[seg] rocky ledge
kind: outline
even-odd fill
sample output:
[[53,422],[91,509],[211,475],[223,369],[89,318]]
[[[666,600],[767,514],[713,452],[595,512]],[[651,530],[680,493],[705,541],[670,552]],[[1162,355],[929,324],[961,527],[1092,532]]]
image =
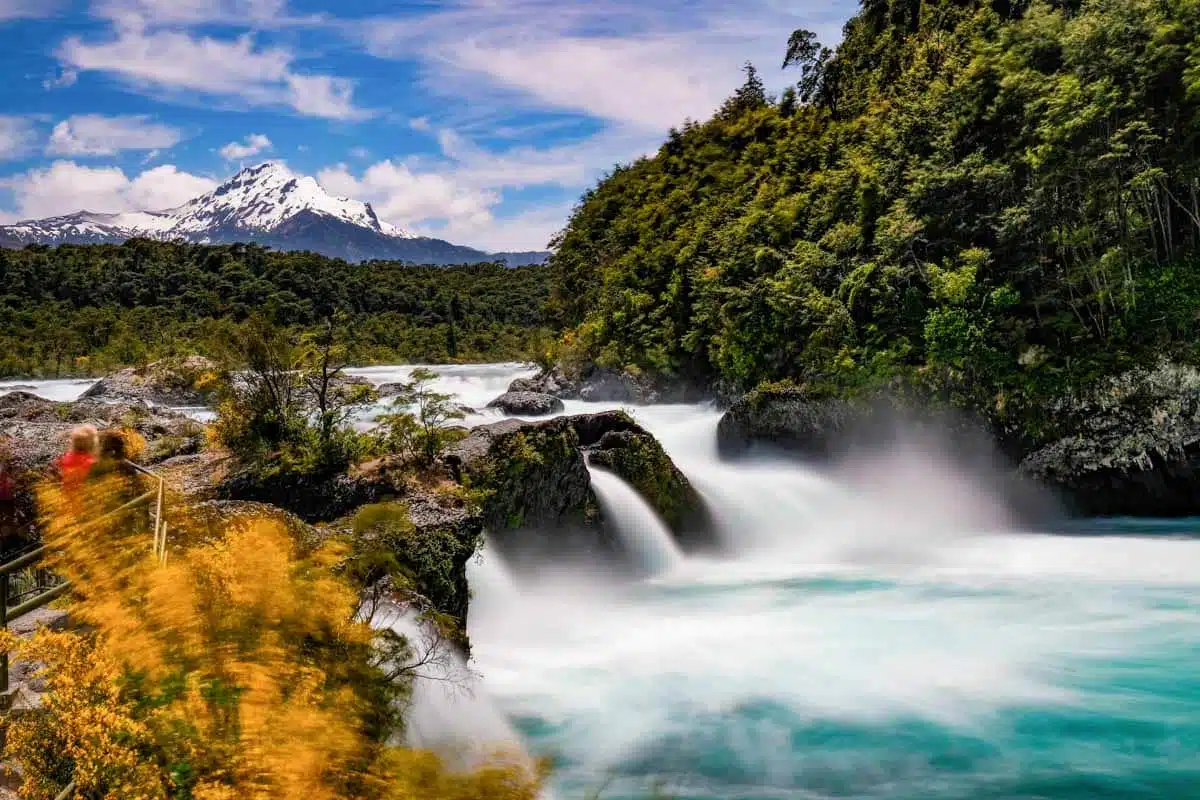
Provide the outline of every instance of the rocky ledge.
[[[718,446],[724,458],[742,457],[755,446],[784,450],[813,461],[835,458],[859,447],[880,449],[898,435],[926,432],[940,442],[948,455],[976,463],[984,456],[992,475],[1011,470],[1003,479],[1026,485],[1037,484],[1050,490],[1070,512],[1086,515],[1171,516],[1200,515],[1200,370],[1165,362],[1153,368],[1134,370],[1105,382],[1086,395],[1062,399],[1048,412],[1069,435],[1050,442],[1027,443],[1003,435],[976,418],[901,391],[854,399],[814,394],[802,387],[784,386],[765,387],[747,394],[727,411],[718,427]],[[1044,502],[1037,510],[1039,516],[1046,511]]]
[[1072,420],[1074,433],[1029,454],[1020,464],[1020,472],[1056,490],[1076,513],[1091,515],[1170,516],[1200,515],[1200,370],[1164,362],[1154,369],[1136,370],[1112,379],[1084,398],[1064,402],[1059,412]]
[[782,384],[755,389],[733,404],[722,417],[717,430],[719,452],[726,458],[741,456],[756,445],[792,452],[807,459],[819,461],[840,457],[856,450],[885,447],[905,436],[930,440],[951,439],[959,449],[965,447],[973,454],[994,444],[992,435],[983,421],[902,386],[857,397],[844,397],[810,391],[807,387]]
[[671,528],[683,546],[694,550],[715,545],[711,521],[701,498],[654,437],[621,411],[573,416],[538,422],[510,420],[475,428],[445,459],[455,480],[488,493],[481,510],[485,528],[502,540],[506,531],[593,529],[599,548],[619,547],[611,531],[604,530],[604,522],[592,494],[588,463],[613,471],[641,494]]
[[217,374],[218,368],[214,361],[198,356],[191,356],[186,358],[164,360],[141,367],[124,369],[103,378],[84,393],[83,399],[99,398],[126,402],[143,403],[148,405],[181,407],[206,405],[210,399],[211,379]]
[[571,371],[559,366],[546,369],[534,377],[517,379],[510,384],[508,392],[528,392],[548,395],[562,399],[590,402],[627,403],[640,405],[695,402],[708,399],[709,393],[688,383],[667,377],[628,370],[620,371],[588,363]]

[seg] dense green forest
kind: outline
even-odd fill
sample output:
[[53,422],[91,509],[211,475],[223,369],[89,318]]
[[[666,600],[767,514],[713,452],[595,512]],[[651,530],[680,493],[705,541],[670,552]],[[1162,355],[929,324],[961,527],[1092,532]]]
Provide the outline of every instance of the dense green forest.
[[1194,359],[1200,315],[1200,3],[1195,0],[990,0],[867,0],[845,27],[843,42],[831,52],[806,31],[781,32],[782,63],[799,81],[779,98],[769,97],[751,65],[744,85],[711,120],[674,129],[655,156],[617,169],[584,197],[556,245],[552,314],[569,328],[566,354],[742,391],[766,381],[790,380],[823,391],[850,392],[901,376],[1037,437],[1057,396],[1086,389],[1098,378],[1155,356]]
[[520,358],[545,337],[543,311],[550,285],[547,267],[506,268],[492,263],[454,267],[420,267],[397,262],[350,263],[305,252],[276,252],[252,245],[207,246],[132,240],[122,245],[31,247],[21,250],[0,250],[0,376],[61,375],[98,372],[168,356],[212,352],[253,314],[281,326],[305,330],[336,311],[349,314],[353,360],[359,363],[480,361]]

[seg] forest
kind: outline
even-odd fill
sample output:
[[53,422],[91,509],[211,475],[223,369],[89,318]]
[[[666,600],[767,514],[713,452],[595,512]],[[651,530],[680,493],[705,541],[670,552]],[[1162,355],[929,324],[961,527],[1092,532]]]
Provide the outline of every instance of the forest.
[[556,243],[551,314],[568,329],[563,351],[598,363],[741,392],[767,382],[788,381],[817,392],[850,394],[903,380],[1035,438],[1048,434],[1055,399],[1088,390],[1100,379],[1153,359],[1195,360],[1200,312],[1200,4],[1194,0],[866,0],[834,50],[803,29],[780,41],[781,62],[797,83],[773,98],[751,64],[744,85],[706,122],[691,121],[672,131],[655,156],[616,169],[583,197]]
[[511,268],[489,263],[449,267],[428,267],[377,261],[354,264],[305,252],[277,252],[253,245],[212,246],[131,240],[121,245],[38,247],[0,251],[0,376],[46,376],[87,375],[176,355],[211,354],[236,333],[252,315],[282,327],[306,331],[337,312],[350,316],[352,357],[356,363],[494,361],[521,358],[545,336],[544,306],[549,292],[549,269],[541,266]]

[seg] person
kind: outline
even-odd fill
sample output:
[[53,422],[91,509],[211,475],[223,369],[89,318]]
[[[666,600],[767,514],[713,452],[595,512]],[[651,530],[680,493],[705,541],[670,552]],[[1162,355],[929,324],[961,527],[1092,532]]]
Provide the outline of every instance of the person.
[[[98,482],[112,475],[120,479],[107,486],[110,493],[104,503],[115,508],[131,502],[143,494],[147,488],[140,474],[131,464],[128,454],[128,444],[124,434],[120,430],[108,429],[100,433],[99,444],[99,460],[92,472]],[[141,529],[141,515],[134,514],[129,517],[138,523],[134,527]]]
[[14,542],[17,538],[18,524],[18,516],[16,498],[17,489],[16,484],[16,479],[12,455],[4,441],[0,440],[0,557],[14,547]]
[[77,490],[86,482],[96,461],[97,440],[98,436],[96,428],[92,425],[86,424],[74,428],[70,435],[70,450],[57,461],[63,487],[67,491]]

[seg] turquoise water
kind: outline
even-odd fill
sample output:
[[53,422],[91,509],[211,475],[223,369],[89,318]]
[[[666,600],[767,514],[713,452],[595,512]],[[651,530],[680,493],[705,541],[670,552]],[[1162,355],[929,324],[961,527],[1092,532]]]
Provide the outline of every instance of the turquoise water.
[[578,575],[543,581],[483,612],[472,634],[485,687],[533,752],[555,760],[554,790],[559,797],[647,798],[657,787],[667,796],[684,799],[917,798],[1200,798],[1200,541],[1186,537],[1200,525],[1175,523],[1169,537],[985,535],[954,543],[935,566],[789,563],[783,554],[695,564],[646,584],[626,588]]

